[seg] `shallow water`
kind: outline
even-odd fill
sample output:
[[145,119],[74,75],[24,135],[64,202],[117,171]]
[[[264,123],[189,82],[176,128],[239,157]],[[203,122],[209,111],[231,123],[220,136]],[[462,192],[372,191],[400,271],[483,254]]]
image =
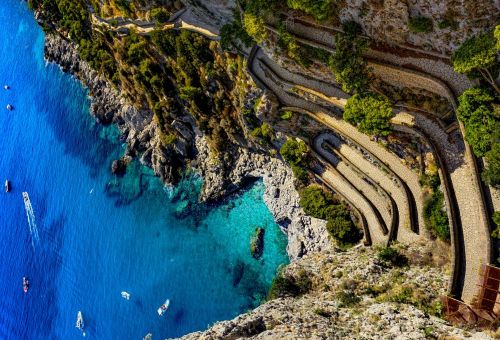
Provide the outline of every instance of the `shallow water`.
[[[0,84],[10,84],[11,91],[0,90],[0,181],[11,180],[12,192],[0,194],[0,338],[24,339],[77,338],[83,336],[75,327],[77,310],[82,310],[87,338],[112,339],[141,338],[150,331],[155,339],[176,336],[204,328],[215,321],[230,318],[258,304],[265,294],[278,266],[286,262],[286,240],[262,200],[263,186],[259,181],[243,193],[216,207],[209,208],[196,204],[196,194],[202,180],[190,175],[177,187],[168,189],[147,169],[134,162],[123,179],[110,175],[110,163],[124,152],[116,128],[97,126],[89,114],[86,92],[75,79],[63,74],[56,65],[46,65],[43,59],[43,34],[22,0],[3,0],[0,7]],[[250,255],[248,244],[257,225],[266,228],[263,259],[255,260]],[[28,191],[34,213],[30,229],[21,194]],[[155,311],[166,298],[171,299],[171,307],[163,318]],[[22,276],[29,276],[31,286],[28,294],[22,294]],[[120,298],[122,289],[131,293],[130,302]],[[13,104],[16,110],[9,112],[4,108],[7,103]],[[36,229],[39,235],[38,241],[32,235]]]

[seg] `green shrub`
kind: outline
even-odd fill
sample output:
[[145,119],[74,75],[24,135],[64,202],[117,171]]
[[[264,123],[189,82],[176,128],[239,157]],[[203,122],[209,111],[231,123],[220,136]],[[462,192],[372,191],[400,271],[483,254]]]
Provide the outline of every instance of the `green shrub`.
[[491,235],[493,238],[500,239],[500,213],[499,211],[495,211],[497,212],[494,212],[493,217],[492,217],[494,222],[496,226],[495,231],[494,229]]
[[327,318],[328,318],[332,315],[329,312],[321,308],[317,308],[313,310],[314,314]]
[[336,294],[336,300],[337,298],[340,302],[340,307],[351,307],[357,304],[361,301],[361,298],[355,295],[355,293],[351,291],[350,290],[346,291],[343,290]]
[[321,187],[315,186],[309,186],[299,192],[300,196],[300,200],[299,204],[304,210],[307,215],[317,218],[321,219],[325,219],[330,218],[331,206],[338,204],[338,201],[331,194],[324,191]]
[[448,217],[444,208],[444,197],[443,193],[439,190],[435,190],[432,195],[425,199],[424,204],[424,222],[427,228],[433,236],[445,241],[449,241],[450,237],[450,234]]
[[285,160],[289,163],[293,165],[299,165],[303,163],[307,157],[308,148],[306,144],[301,140],[297,140],[289,137],[280,149],[280,153]]
[[485,155],[486,160],[487,164],[482,174],[483,181],[489,185],[496,187],[500,186],[500,142],[495,142],[492,147]]
[[281,113],[280,118],[283,120],[290,120],[293,116],[293,112],[288,110],[286,110]]
[[388,136],[392,130],[390,120],[393,114],[390,102],[386,99],[380,96],[370,94],[362,96],[358,94],[356,94],[347,100],[343,116],[344,120],[358,127],[361,132],[373,135]]
[[242,42],[245,47],[250,47],[254,42],[253,38],[247,33],[241,21],[240,16],[240,12],[236,9],[232,16],[236,19],[233,22],[226,24],[221,28],[220,34],[220,38],[221,47],[226,50],[237,49],[241,48],[238,41]]
[[433,23],[432,19],[427,17],[421,16],[415,16],[417,17],[413,17],[409,18],[408,26],[410,30],[411,31],[417,33],[428,33],[433,31]]
[[152,19],[158,23],[161,24],[168,22],[169,18],[171,13],[169,12],[164,8],[160,8],[153,8],[150,13]]
[[408,258],[402,254],[396,249],[391,247],[385,247],[381,249],[380,249],[377,255],[378,258],[382,261],[393,266],[400,267],[404,266],[408,264]]
[[245,13],[243,19],[243,25],[245,29],[249,36],[253,38],[258,44],[264,42],[267,37],[267,33],[264,20],[262,18],[251,13]]
[[271,285],[270,289],[268,293],[267,300],[272,300],[277,298],[286,297],[296,297],[304,294],[308,292],[312,287],[312,283],[310,279],[308,274],[302,269],[297,275],[297,277],[289,276],[285,275],[281,270],[274,279]]
[[324,21],[330,18],[336,11],[336,0],[287,0],[288,7],[289,7],[295,10],[300,10],[304,12],[313,16],[318,21]]
[[326,228],[330,236],[335,239],[340,247],[345,248],[352,246],[360,240],[362,235],[351,219],[350,214],[346,206],[336,200],[334,196],[326,192],[321,188],[317,186],[309,186],[299,192],[300,196],[300,205],[308,215],[317,218],[327,220]]

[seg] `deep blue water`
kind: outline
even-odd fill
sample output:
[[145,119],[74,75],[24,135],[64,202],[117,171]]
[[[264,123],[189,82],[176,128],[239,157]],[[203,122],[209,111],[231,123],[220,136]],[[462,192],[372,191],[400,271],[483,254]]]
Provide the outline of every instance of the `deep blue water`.
[[[189,175],[177,188],[165,188],[151,172],[138,164],[133,164],[124,178],[114,178],[109,171],[111,162],[124,152],[116,128],[97,126],[89,114],[87,93],[76,80],[64,74],[54,65],[46,65],[43,59],[43,34],[22,0],[2,0],[0,6],[0,167],[0,183],[8,178],[12,184],[12,193],[0,192],[0,339],[69,339],[83,337],[75,327],[77,310],[83,311],[88,339],[140,339],[150,331],[155,339],[176,336],[204,328],[215,321],[233,317],[259,303],[269,286],[278,266],[287,261],[285,251],[286,241],[262,200],[263,185],[258,183],[242,194],[217,207],[207,209],[195,203],[201,180]],[[249,256],[249,242],[256,225],[266,228],[264,257],[258,261]],[[21,192],[29,192],[40,239],[35,239],[30,231]],[[171,299],[171,309],[161,319],[155,311],[166,298]],[[29,276],[31,287],[27,294],[22,294],[22,276]],[[187,218],[175,217],[186,205],[189,213]],[[122,289],[132,294],[129,302],[120,297]],[[4,108],[7,103],[13,104],[16,110],[9,112]],[[3,83],[12,86],[10,91],[3,90]]]

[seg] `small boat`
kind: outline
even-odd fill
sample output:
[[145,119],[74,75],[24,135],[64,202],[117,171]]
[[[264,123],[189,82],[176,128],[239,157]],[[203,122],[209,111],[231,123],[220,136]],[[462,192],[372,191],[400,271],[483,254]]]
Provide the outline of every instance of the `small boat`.
[[23,289],[24,293],[27,293],[29,289],[29,280],[25,277],[23,277]]
[[84,323],[82,313],[81,311],[78,311],[77,315],[77,319],[75,327],[80,330],[83,331],[84,327]]
[[125,300],[130,300],[130,294],[128,292],[124,291],[122,291],[121,294],[122,298],[127,299]]
[[14,107],[10,104],[7,104],[6,108],[8,109],[6,110],[12,111]]
[[7,179],[5,182],[4,188],[5,186],[5,191],[7,194],[10,190],[10,183]]
[[168,298],[164,303],[164,304],[159,307],[157,311],[160,316],[164,316],[163,315],[167,310],[169,306],[170,302],[170,301]]
[[4,89],[6,90],[9,90],[10,88],[10,86],[8,85],[4,85]]

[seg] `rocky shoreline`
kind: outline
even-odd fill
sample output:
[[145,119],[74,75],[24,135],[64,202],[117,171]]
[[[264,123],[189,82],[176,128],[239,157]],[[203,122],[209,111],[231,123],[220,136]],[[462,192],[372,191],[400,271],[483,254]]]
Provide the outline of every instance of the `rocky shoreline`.
[[91,112],[101,124],[117,124],[128,145],[125,157],[139,157],[141,162],[154,170],[164,183],[168,184],[172,183],[172,161],[187,161],[186,145],[192,144],[195,151],[195,156],[190,165],[204,177],[204,187],[200,197],[201,201],[222,199],[239,190],[251,178],[262,178],[265,185],[264,201],[288,239],[287,253],[292,261],[297,259],[308,253],[332,249],[333,245],[328,237],[324,221],[306,216],[299,204],[299,196],[294,184],[294,178],[290,168],[282,160],[241,148],[238,149],[230,171],[224,176],[221,170],[222,165],[212,159],[206,139],[187,117],[183,122],[178,121],[174,127],[182,137],[171,151],[161,145],[152,112],[138,109],[129,104],[123,96],[85,62],[80,59],[75,45],[57,34],[47,34],[45,40],[45,57],[47,61],[58,64],[64,72],[72,74],[88,88],[91,99]]

